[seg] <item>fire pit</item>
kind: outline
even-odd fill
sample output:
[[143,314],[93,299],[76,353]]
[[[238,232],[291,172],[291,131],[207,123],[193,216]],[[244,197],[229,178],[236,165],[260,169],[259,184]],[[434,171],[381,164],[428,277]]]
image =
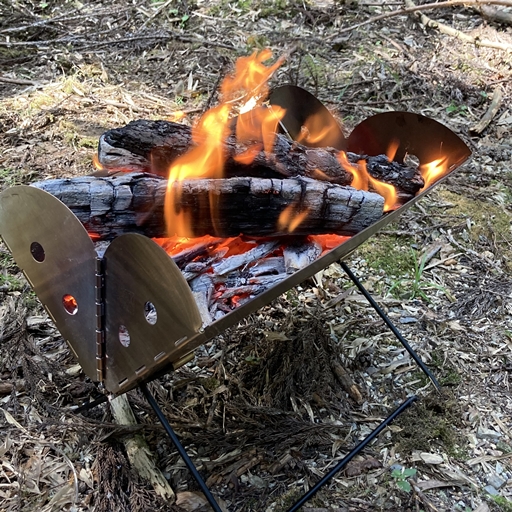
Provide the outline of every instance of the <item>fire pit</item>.
[[[105,169],[102,176],[39,183],[36,187],[18,186],[0,193],[0,234],[88,376],[112,397],[140,385],[158,414],[158,408],[144,383],[185,363],[193,357],[194,349],[334,262],[345,259],[359,245],[397,217],[466,160],[471,155],[467,147],[454,133],[439,123],[418,114],[395,112],[380,113],[359,124],[347,139],[322,103],[302,89],[286,85],[273,91],[264,110],[281,113],[274,129],[303,144],[277,139],[289,148],[283,158],[298,154],[310,174],[278,180],[273,174],[264,178],[234,176],[228,179],[194,177],[193,186],[203,186],[202,192],[187,192],[187,184],[174,177],[168,184],[160,176],[118,173],[123,159],[125,171],[145,171],[151,159],[139,154],[136,167],[126,165],[126,153],[111,145],[118,133],[103,135],[98,159]],[[264,135],[259,148],[231,154],[238,167],[246,165],[274,173],[283,167],[278,155],[270,156]],[[377,158],[384,159],[379,168],[405,169],[405,186],[396,188],[390,202],[381,198],[382,188],[391,186],[385,180],[376,180],[369,169],[361,176],[353,172]],[[160,145],[152,143],[146,156],[159,154],[152,172],[172,165],[187,151],[169,156],[168,132]],[[341,185],[318,164],[334,157],[342,171],[335,175],[349,182]],[[190,234],[181,222],[188,216],[194,219],[202,241],[191,243],[182,239]],[[265,213],[262,204],[272,212],[259,233],[249,231],[251,217]],[[411,397],[355,450],[359,451],[412,401]],[[183,449],[182,454],[215,510],[220,510]],[[162,240],[162,223],[159,219],[172,217],[173,237]],[[420,169],[422,181],[414,194],[408,192],[407,175],[416,178]],[[384,314],[379,312],[423,369],[429,372]],[[196,209],[215,212],[199,229]],[[141,197],[152,197],[151,209],[137,210],[136,204]],[[220,182],[236,194],[218,201]],[[361,191],[347,185],[361,179],[371,191]],[[239,280],[230,292],[226,283],[234,270]],[[244,215],[234,216],[231,201],[240,212],[249,203]],[[243,254],[231,254],[232,247],[244,245]],[[216,294],[222,298],[212,311],[211,298]],[[172,438],[173,431],[160,413],[159,417]],[[229,222],[222,222],[216,216],[225,211]],[[350,278],[365,291],[343,263]],[[344,466],[357,451],[342,461]],[[247,235],[265,237],[248,240]],[[321,486],[335,473],[326,476]]]

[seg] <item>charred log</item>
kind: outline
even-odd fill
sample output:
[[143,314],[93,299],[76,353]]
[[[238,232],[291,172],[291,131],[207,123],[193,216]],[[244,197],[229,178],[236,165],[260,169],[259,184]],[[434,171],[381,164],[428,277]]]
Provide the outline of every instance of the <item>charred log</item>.
[[[281,179],[242,178],[190,180],[174,184],[174,192],[180,191],[180,198],[175,208],[177,213],[186,215],[194,233],[175,233],[181,236],[202,236],[207,234],[226,238],[243,234],[249,236],[281,236],[290,234],[289,222],[277,222],[282,212],[287,208],[287,216],[299,225],[293,231],[293,235],[326,234],[353,235],[378,220],[383,214],[383,199],[380,195],[309,178]],[[115,175],[111,177],[88,177],[42,181],[34,185],[50,193],[69,207],[90,233],[94,233],[97,239],[112,239],[123,233],[136,232],[152,237],[162,237],[167,235],[164,214],[164,207],[167,181],[162,178],[150,177],[141,173]]]
[[[107,131],[101,136],[98,148],[98,159],[105,171],[146,172],[167,177],[170,165],[181,155],[192,147],[191,129],[187,126],[171,122],[161,121],[135,120],[123,127]],[[225,177],[289,178],[302,176],[344,185],[350,185],[354,179],[352,173],[345,170],[338,160],[339,152],[332,148],[311,148],[289,140],[277,133],[272,154],[268,155],[263,150],[256,153],[252,162],[248,164],[243,164],[236,160],[248,149],[245,144],[237,143],[233,135],[226,141],[225,148],[226,161],[225,166]],[[373,178],[389,183],[397,188],[400,201],[404,202],[413,197],[425,185],[417,168],[390,161],[384,156],[364,156],[348,153],[348,160],[357,167],[357,162],[361,159],[365,160],[368,171]]]

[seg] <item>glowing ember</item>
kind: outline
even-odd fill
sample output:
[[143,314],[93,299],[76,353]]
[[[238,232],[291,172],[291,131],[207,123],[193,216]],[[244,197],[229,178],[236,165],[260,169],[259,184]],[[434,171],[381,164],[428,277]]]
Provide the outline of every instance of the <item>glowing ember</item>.
[[437,181],[445,175],[449,169],[448,168],[448,157],[444,157],[420,166],[420,171],[425,182],[424,187],[420,191],[426,190],[428,187]]

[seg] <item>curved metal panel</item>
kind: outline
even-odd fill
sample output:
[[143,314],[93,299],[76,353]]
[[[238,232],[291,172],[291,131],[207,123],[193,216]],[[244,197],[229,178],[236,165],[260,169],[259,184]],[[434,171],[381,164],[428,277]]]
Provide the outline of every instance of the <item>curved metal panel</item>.
[[422,115],[406,112],[385,112],[373,116],[358,124],[349,136],[347,150],[357,154],[376,155],[385,154],[394,144],[397,148],[394,160],[402,163],[406,154],[415,155],[422,165],[446,157],[449,170],[461,164],[471,155],[471,151],[461,139],[447,127],[436,121]]
[[[338,123],[326,107],[313,95],[304,89],[291,85],[285,85],[273,89],[269,97],[269,103],[284,108],[286,112],[281,122],[284,127],[293,140],[299,141],[303,145],[311,147],[331,147],[341,150],[346,150],[347,142]],[[301,137],[305,130],[312,135],[308,138]]]
[[180,345],[198,333],[202,323],[198,309],[187,282],[174,262],[163,249],[150,239],[138,234],[126,234],[118,237],[111,243],[104,255],[105,269],[105,323],[106,367],[105,386],[108,391],[114,393],[148,377],[164,360],[173,362],[180,357],[174,357]]
[[54,321],[59,331],[71,347],[84,371],[93,380],[97,380],[96,365],[95,275],[96,255],[93,244],[83,226],[69,209],[60,201],[48,193],[30,186],[18,186],[5,190],[0,195],[0,235],[12,253],[17,264],[22,270],[39,298]]

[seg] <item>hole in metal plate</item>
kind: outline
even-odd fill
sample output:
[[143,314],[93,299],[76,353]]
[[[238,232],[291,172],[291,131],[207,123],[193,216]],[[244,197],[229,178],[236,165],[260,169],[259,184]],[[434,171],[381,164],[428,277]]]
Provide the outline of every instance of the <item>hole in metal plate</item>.
[[125,347],[129,347],[131,340],[127,327],[121,324],[119,327],[118,333],[118,337],[121,344]]
[[155,325],[157,321],[157,312],[156,308],[152,302],[148,301],[147,301],[144,306],[144,315],[147,322],[151,325]]
[[45,253],[44,249],[40,243],[36,242],[32,242],[30,246],[30,250],[31,254],[35,261],[39,262],[43,262],[45,258]]
[[62,298],[62,303],[65,310],[69,315],[73,315],[77,314],[78,310],[78,304],[74,296],[73,296],[69,294],[65,294]]

